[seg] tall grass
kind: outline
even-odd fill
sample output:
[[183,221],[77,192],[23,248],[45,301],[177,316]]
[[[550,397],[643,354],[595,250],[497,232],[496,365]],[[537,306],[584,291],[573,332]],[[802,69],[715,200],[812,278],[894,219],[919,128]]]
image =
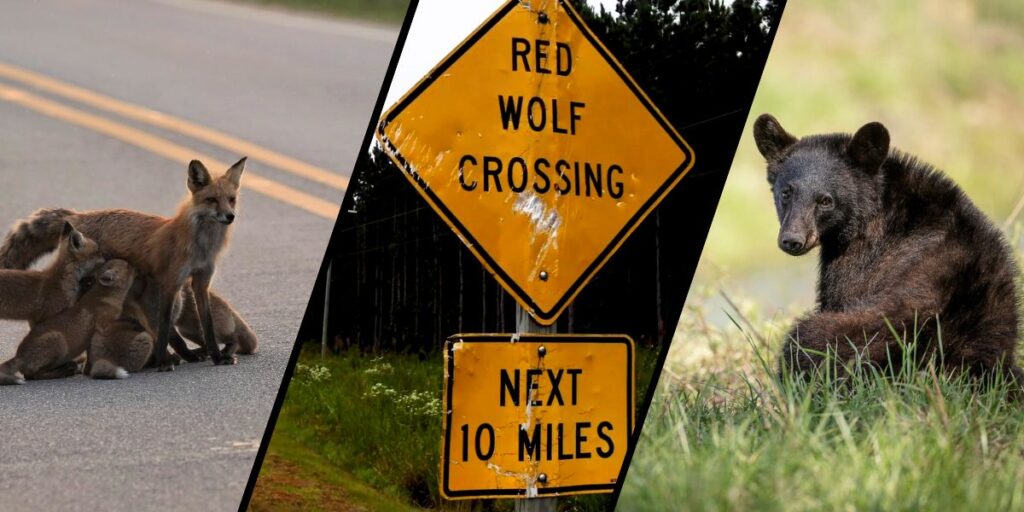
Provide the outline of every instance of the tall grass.
[[620,502],[620,510],[662,510],[667,505],[678,510],[1024,510],[1024,417],[1019,404],[1008,403],[1006,382],[980,391],[961,377],[951,377],[928,368],[922,371],[902,371],[894,380],[877,373],[858,373],[844,386],[831,386],[816,378],[809,384],[791,381],[778,385],[754,379],[725,398],[712,380],[694,391],[667,392],[657,400],[645,425],[644,439],[632,465]]
[[365,483],[412,504],[430,508],[437,504],[437,470],[441,432],[441,395],[443,374],[439,364],[427,364],[415,357],[396,355],[364,357],[354,351],[322,360],[315,350],[303,350],[289,389],[276,430],[285,430],[304,445],[315,449],[329,462],[343,468]]
[[[753,302],[724,298],[731,325],[716,325],[706,318],[714,291],[703,287],[691,293],[619,502],[619,510],[662,510],[666,505],[683,510],[1024,510],[1024,401],[1012,397],[1021,384],[997,377],[986,384],[941,370],[934,360],[922,363],[912,359],[913,350],[883,369],[848,363],[837,373],[830,364],[807,379],[776,379],[776,358],[793,314],[766,316]],[[1021,230],[1019,224],[1010,234],[1019,248]],[[904,341],[909,345],[923,343],[912,338]]]

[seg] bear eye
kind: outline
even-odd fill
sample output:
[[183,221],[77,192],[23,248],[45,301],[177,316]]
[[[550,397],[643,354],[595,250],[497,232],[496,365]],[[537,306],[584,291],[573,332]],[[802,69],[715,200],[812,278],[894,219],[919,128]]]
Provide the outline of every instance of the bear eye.
[[790,188],[786,188],[781,191],[781,192],[780,196],[783,201],[788,201],[790,198],[792,194],[792,190]]
[[834,206],[834,202],[833,198],[829,195],[825,195],[818,198],[818,203],[821,207],[826,208],[831,208]]

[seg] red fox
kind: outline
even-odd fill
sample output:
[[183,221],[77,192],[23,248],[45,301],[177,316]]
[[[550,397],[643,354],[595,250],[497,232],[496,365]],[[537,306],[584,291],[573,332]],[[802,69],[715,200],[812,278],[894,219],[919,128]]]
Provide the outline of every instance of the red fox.
[[0,384],[23,384],[26,379],[41,379],[67,377],[75,374],[77,366],[75,358],[86,351],[95,330],[103,330],[120,316],[125,298],[136,273],[126,261],[114,259],[107,262],[97,272],[96,283],[71,307],[54,316],[35,325],[17,348],[16,356],[0,366]]
[[[258,349],[258,338],[248,325],[228,303],[211,290],[210,299],[215,334],[217,341],[226,345],[222,351],[225,355],[242,354],[255,354]],[[172,309],[172,316],[176,330],[171,329],[169,344],[182,359],[192,362],[203,360],[207,355],[205,347],[195,351],[189,350],[184,339],[191,340],[202,345],[203,333],[196,304],[195,295],[189,283],[183,287]],[[126,302],[123,317],[130,319],[152,335],[158,322],[159,313],[157,310],[160,294],[158,287],[147,279],[136,279],[136,283]]]
[[[226,355],[243,354],[255,354],[258,350],[258,339],[252,329],[228,303],[211,290],[210,295],[210,302],[214,331],[217,340],[226,345],[222,352]],[[195,294],[191,287],[184,287],[180,295],[180,301],[175,306],[175,324],[181,336],[187,339],[198,342],[202,339],[202,328]]]
[[146,328],[133,319],[122,318],[103,327],[97,326],[87,350],[87,361],[83,372],[92,378],[107,379],[122,379],[128,377],[129,373],[142,369],[149,360],[153,349],[153,338]]
[[221,353],[217,343],[210,297],[210,285],[218,255],[227,244],[231,225],[235,219],[241,177],[247,158],[242,158],[215,180],[200,161],[194,160],[188,165],[186,182],[190,195],[181,204],[175,216],[167,218],[130,210],[114,209],[79,212],[68,210],[40,210],[13,230],[0,247],[0,266],[7,268],[23,268],[56,246],[57,233],[47,228],[55,217],[71,221],[81,232],[95,240],[107,256],[127,260],[141,274],[158,286],[156,337],[153,355],[154,363],[160,370],[172,370],[174,366],[168,356],[167,349],[172,328],[172,309],[181,289],[188,282],[194,295],[203,335],[203,344],[215,364],[234,364],[237,360],[232,353]]
[[0,319],[26,320],[33,324],[53,316],[72,305],[78,298],[81,280],[104,261],[96,242],[85,237],[68,222],[54,219],[40,219],[61,234],[56,258],[45,270],[0,270]]

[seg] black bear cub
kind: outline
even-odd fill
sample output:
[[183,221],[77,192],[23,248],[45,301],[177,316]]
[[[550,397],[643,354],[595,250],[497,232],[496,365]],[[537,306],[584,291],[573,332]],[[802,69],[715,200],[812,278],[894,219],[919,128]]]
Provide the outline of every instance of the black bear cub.
[[788,336],[779,359],[779,370],[805,374],[825,361],[824,353],[834,355],[840,373],[844,364],[854,361],[884,367],[902,360],[905,341],[917,340],[915,354],[906,354],[919,361],[935,355],[949,372],[964,371],[980,377],[1002,373],[1024,384],[1021,371],[1015,366],[1015,347],[1018,337],[1017,265],[1001,232],[948,177],[914,157],[890,147],[889,131],[880,123],[865,124],[854,134],[826,134],[797,138],[786,132],[775,118],[765,113],[754,124],[755,143],[767,162],[767,172],[780,222],[778,245],[785,252],[798,257],[820,246],[820,259],[816,309],[798,320]]

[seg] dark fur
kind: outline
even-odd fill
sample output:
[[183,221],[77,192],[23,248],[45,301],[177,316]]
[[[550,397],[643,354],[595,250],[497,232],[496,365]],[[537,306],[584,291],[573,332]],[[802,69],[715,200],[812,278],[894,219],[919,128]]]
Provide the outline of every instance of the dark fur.
[[888,131],[879,123],[866,124],[855,135],[843,134],[814,135],[798,139],[785,132],[774,118],[766,114],[755,122],[755,139],[768,164],[768,173],[781,225],[778,245],[788,253],[799,255],[821,245],[816,309],[798,320],[784,345],[780,359],[780,372],[788,368],[802,373],[821,365],[823,357],[813,352],[831,352],[845,363],[860,354],[864,363],[885,367],[901,359],[904,345],[898,340],[917,341],[916,360],[935,355],[950,372],[963,371],[978,377],[1004,373],[1024,384],[1020,370],[1015,365],[1015,348],[1018,338],[1017,266],[1002,232],[979,210],[953,181],[926,163],[890,147]]

